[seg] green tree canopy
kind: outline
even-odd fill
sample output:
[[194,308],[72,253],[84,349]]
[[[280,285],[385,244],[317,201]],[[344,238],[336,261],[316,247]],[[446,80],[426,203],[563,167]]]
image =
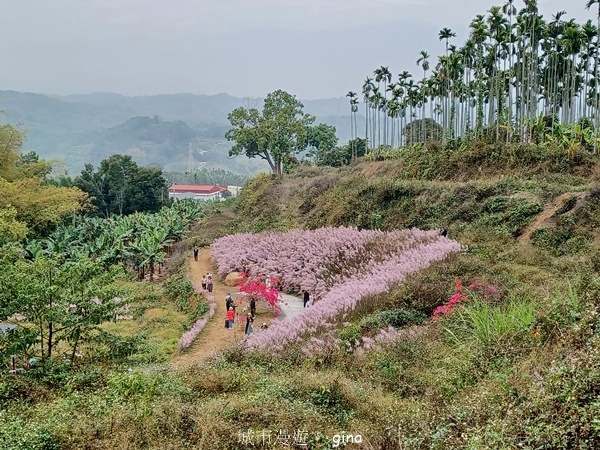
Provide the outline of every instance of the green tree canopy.
[[328,147],[330,146],[324,146],[317,148],[315,148],[307,155],[313,158],[315,164],[319,166],[326,166],[339,167],[350,164],[354,156],[359,157],[366,155],[366,140],[361,138],[357,138],[349,141],[346,145]]
[[322,123],[312,127],[308,127],[308,145],[317,153],[323,153],[327,152],[337,145],[338,141],[336,134],[336,128]]
[[33,152],[21,154],[21,150],[25,137],[24,131],[9,125],[0,125],[0,245],[23,238],[27,234],[39,235],[47,233],[67,217],[86,208],[88,198],[86,194],[75,188],[67,188],[47,185],[45,179],[50,171],[50,164],[41,159]]
[[282,175],[284,162],[292,157],[294,153],[304,150],[308,143],[308,126],[314,122],[315,117],[303,112],[303,104],[292,95],[282,90],[278,90],[266,96],[262,112],[254,108],[239,107],[227,115],[232,127],[224,136],[235,143],[228,154],[233,157],[244,153],[249,158],[259,157],[267,161],[273,173],[278,176]]
[[114,214],[123,215],[145,211],[155,212],[169,202],[166,182],[160,169],[145,167],[138,167],[129,155],[113,155],[102,161],[98,170],[94,172],[94,167],[90,164],[86,164],[84,169],[75,180],[75,185],[93,197],[92,202],[102,216],[108,217]]
[[[11,261],[5,260],[0,264],[0,319],[20,322],[21,327],[31,332],[12,336],[17,340],[25,339],[34,348],[21,348],[26,353],[34,353],[46,357],[52,356],[53,351],[60,342],[68,343],[69,352],[74,356],[79,343],[88,339],[101,323],[117,319],[117,315],[123,312],[123,304],[114,282],[117,271],[115,266],[108,272],[100,263],[87,259],[63,263],[59,257],[41,255],[31,261],[18,257]],[[7,349],[18,347],[19,342],[5,342],[5,348],[0,348],[0,354]]]

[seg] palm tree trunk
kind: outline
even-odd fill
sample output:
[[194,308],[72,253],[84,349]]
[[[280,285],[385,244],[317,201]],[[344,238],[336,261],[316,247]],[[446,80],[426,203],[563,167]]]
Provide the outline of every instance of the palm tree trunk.
[[597,25],[597,36],[595,54],[596,59],[595,64],[595,96],[594,100],[595,110],[595,127],[594,144],[593,153],[596,154],[598,153],[598,145],[600,122],[599,104],[600,92],[600,87],[599,85],[600,81],[598,68],[599,64],[600,44],[600,2],[598,2]]

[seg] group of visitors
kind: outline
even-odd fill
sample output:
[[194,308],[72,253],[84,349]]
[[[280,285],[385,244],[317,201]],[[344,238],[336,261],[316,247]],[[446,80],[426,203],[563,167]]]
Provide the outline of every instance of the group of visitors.
[[204,291],[208,291],[208,293],[212,293],[213,291],[213,277],[212,273],[207,273],[202,277],[201,282],[201,286]]
[[[237,306],[230,292],[225,298],[226,310],[225,327],[229,329],[233,329],[236,317],[236,308]],[[249,308],[250,310],[245,317],[245,334],[247,335],[253,333],[253,325],[256,314],[256,299],[251,296],[249,302]],[[208,292],[209,294],[213,292],[214,282],[212,273],[207,273],[202,276],[201,282],[202,290]],[[243,261],[241,271],[245,276],[249,276],[250,272],[245,262]],[[194,246],[193,251],[194,261],[198,261],[199,251],[198,247]],[[268,325],[264,322],[259,329],[263,330],[268,329]],[[246,311],[247,307],[243,309]]]
[[[229,329],[233,329],[236,316],[236,310],[237,306],[230,293],[228,293],[225,299],[227,313],[225,327]],[[245,334],[247,335],[253,333],[253,324],[255,319],[256,313],[256,299],[251,295],[249,303],[249,307],[250,311],[245,316]],[[268,325],[266,323],[262,323],[261,330],[267,329]],[[248,307],[244,307],[244,311],[246,311]]]

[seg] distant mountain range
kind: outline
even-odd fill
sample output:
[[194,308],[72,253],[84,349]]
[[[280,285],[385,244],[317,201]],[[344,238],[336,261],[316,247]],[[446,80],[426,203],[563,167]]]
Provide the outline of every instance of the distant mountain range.
[[[72,175],[78,175],[86,161],[96,166],[103,158],[116,153],[131,155],[139,164],[161,167],[167,170],[185,171],[191,168],[203,167],[224,169],[244,175],[249,175],[268,168],[262,160],[249,160],[243,157],[228,158],[227,154],[231,145],[223,136],[229,128],[227,113],[240,106],[255,106],[261,109],[263,99],[241,99],[226,94],[210,95],[177,94],[129,97],[113,93],[55,96],[0,90],[0,109],[4,114],[0,121],[23,126],[29,133],[23,151],[36,151],[42,158],[54,160]],[[317,121],[335,126],[341,143],[350,139],[349,101],[345,98],[328,99],[303,101],[304,111],[317,116]]]

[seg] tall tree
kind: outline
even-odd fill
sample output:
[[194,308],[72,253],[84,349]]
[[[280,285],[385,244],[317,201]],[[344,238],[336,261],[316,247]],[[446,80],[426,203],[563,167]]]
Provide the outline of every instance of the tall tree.
[[303,112],[303,104],[294,96],[282,90],[278,90],[267,95],[262,112],[254,108],[238,107],[227,115],[232,128],[226,132],[225,137],[234,143],[229,152],[230,157],[244,154],[249,158],[259,157],[267,161],[272,171],[276,176],[281,177],[283,173],[283,163],[296,153],[305,149],[307,145],[307,127],[314,122],[315,117]]
[[0,242],[4,243],[22,238],[26,234],[32,235],[47,234],[67,217],[86,208],[88,201],[87,195],[78,189],[46,185],[45,178],[49,171],[49,164],[39,158],[33,153],[21,154],[21,148],[25,139],[25,133],[21,129],[8,125],[0,125],[0,228],[5,231],[0,233]]
[[314,157],[318,165],[323,165],[322,161],[327,160],[327,156],[337,144],[338,140],[336,136],[336,131],[335,127],[323,124],[319,124],[312,127],[308,127],[307,136],[308,146],[312,148],[308,155]]
[[370,104],[371,92],[375,87],[371,78],[367,77],[364,82],[362,86],[362,90],[363,98],[365,105],[365,139],[367,143],[367,148],[373,148],[373,135],[369,140],[369,121],[371,105]]
[[107,218],[114,214],[121,215],[144,211],[153,212],[157,211],[163,206],[169,204],[167,185],[160,169],[143,167],[139,168],[129,155],[113,155],[102,161],[96,172],[91,164],[86,164],[84,169],[75,180],[75,185],[93,197],[93,204],[99,211],[101,215]]
[[[423,71],[422,86],[423,91],[422,100],[422,108],[421,119],[425,118],[426,89],[426,76],[429,69],[429,53],[423,50],[420,53],[420,57],[417,59],[416,64],[421,67]],[[426,126],[425,120],[422,120],[421,122],[423,126]],[[425,136],[425,130],[421,130],[421,134]]]
[[[356,125],[356,114],[358,110],[358,102],[357,95],[354,91],[349,91],[346,95],[350,101],[350,108],[351,116],[350,114],[351,122],[351,142],[354,142],[357,137],[356,132],[357,134]],[[353,154],[353,160],[356,156],[356,152],[353,146],[352,156]]]
[[598,154],[598,148],[600,121],[600,82],[599,73],[600,41],[600,0],[589,0],[586,5],[586,9],[591,9],[594,4],[597,4],[597,24],[596,28],[597,34],[595,50],[594,55],[595,55],[594,74],[594,90],[593,105],[595,109],[595,121],[594,144],[594,154]]
[[447,62],[448,64],[449,40],[451,38],[456,37],[456,33],[455,33],[450,29],[445,27],[439,32],[438,36],[439,40],[445,40],[445,57],[446,55],[445,63],[445,67],[443,69],[445,84],[443,88],[445,95],[444,119],[443,124],[444,130],[447,131],[449,127],[449,118],[447,113],[449,109],[449,98],[450,82],[447,74],[448,70]]

